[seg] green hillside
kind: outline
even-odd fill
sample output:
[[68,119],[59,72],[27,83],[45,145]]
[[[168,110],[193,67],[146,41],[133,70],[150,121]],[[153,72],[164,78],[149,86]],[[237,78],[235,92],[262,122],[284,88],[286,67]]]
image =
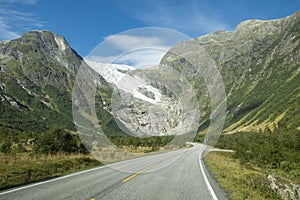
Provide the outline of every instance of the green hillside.
[[[227,114],[224,132],[230,133],[240,131],[256,131],[263,130],[268,127],[272,130],[280,124],[290,127],[299,129],[300,113],[300,73],[300,10],[293,15],[282,19],[266,21],[258,20],[251,20],[243,22],[232,32],[228,32],[218,31],[196,39],[202,47],[203,46],[215,63],[222,75],[227,97]],[[162,63],[169,64],[186,75],[195,86],[198,91],[199,107],[202,108],[201,112],[205,117],[200,123],[204,125],[200,130],[207,126],[210,113],[209,98],[204,80],[201,76],[197,77],[193,76],[193,67],[183,59],[177,57],[171,53],[173,49],[162,59]],[[199,66],[204,62],[201,57],[197,56],[197,52],[192,52],[191,55],[194,59],[198,59]],[[182,47],[185,48],[186,43],[182,42]]]

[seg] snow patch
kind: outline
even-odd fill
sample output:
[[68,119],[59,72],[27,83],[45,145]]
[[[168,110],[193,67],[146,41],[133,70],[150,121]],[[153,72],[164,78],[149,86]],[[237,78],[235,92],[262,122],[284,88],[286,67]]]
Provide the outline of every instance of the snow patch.
[[[97,72],[108,82],[113,83],[111,84],[117,85],[123,78],[126,75],[124,72],[131,70],[135,69],[134,68],[134,67],[126,65],[111,64],[107,63],[102,63],[91,61],[85,60],[85,62]],[[125,71],[123,72],[121,71]]]
[[66,47],[66,46],[65,42],[63,38],[55,35],[54,37],[55,41],[60,49],[61,51],[65,51]]
[[[85,60],[85,62],[103,77],[106,81],[111,83],[117,87],[117,88],[122,90],[128,93],[133,94],[134,97],[148,102],[152,104],[157,104],[161,102],[161,94],[159,90],[149,85],[141,78],[135,75],[133,77],[125,73],[128,71],[136,69],[132,66],[126,65],[113,64],[105,63],[101,63],[93,61]],[[155,99],[150,98],[138,91],[138,90],[142,88],[143,88],[147,90],[148,91],[153,93],[155,97]]]

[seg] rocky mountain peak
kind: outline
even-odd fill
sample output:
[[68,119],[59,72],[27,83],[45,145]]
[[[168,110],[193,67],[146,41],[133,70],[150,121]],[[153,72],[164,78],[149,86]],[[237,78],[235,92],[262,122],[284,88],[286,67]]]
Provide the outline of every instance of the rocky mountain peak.
[[64,37],[60,36],[49,31],[38,31],[34,30],[23,34],[22,37],[9,41],[0,42],[0,56],[5,57],[9,59],[21,62],[22,66],[29,67],[37,64],[31,63],[35,60],[41,58],[40,60],[44,61],[44,63],[52,62],[65,68],[72,73],[76,73],[78,69],[74,66],[78,66],[83,59],[71,48],[67,42]]
[[85,64],[82,58],[71,48],[66,40],[62,37],[49,31],[31,31],[24,34],[19,38],[9,41],[0,42],[0,107],[1,109],[0,126],[8,127],[15,126],[11,124],[23,124],[18,126],[20,130],[42,130],[50,128],[54,125],[64,127],[68,129],[74,129],[74,125],[72,119],[71,93],[76,75],[81,66]]
[[[300,107],[296,101],[299,88],[300,34],[300,10],[292,15],[281,19],[271,20],[250,20],[240,23],[234,31],[228,31],[224,32],[218,31],[196,39],[208,53],[214,61],[219,70],[222,75],[227,97],[227,126],[224,130],[230,132],[238,130],[249,131],[255,131],[262,130],[267,127],[274,128],[281,124],[299,128],[299,114],[294,109]],[[167,53],[162,60],[162,63],[166,63],[183,72],[186,73],[186,77],[192,77],[194,68],[170,53]],[[208,110],[210,107],[202,102],[208,102],[206,95],[206,87],[204,81],[199,77],[193,77],[191,81],[196,80],[195,83],[200,91],[198,98],[201,99],[199,106]],[[206,61],[192,51],[190,54],[200,65]],[[182,42],[175,48],[189,49],[189,42]]]
[[21,37],[21,41],[28,44],[33,43],[49,49],[50,50],[58,51],[63,52],[67,49],[69,50],[71,49],[69,45],[66,41],[65,38],[49,31],[39,31],[35,30],[26,33]]

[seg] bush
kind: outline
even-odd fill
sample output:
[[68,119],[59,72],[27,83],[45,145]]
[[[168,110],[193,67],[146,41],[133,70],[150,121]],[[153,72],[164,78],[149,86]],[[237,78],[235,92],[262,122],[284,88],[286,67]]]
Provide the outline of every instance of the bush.
[[36,153],[53,154],[60,152],[69,153],[82,152],[82,148],[84,148],[81,144],[79,139],[78,136],[73,135],[70,133],[62,129],[56,128],[58,129],[55,129],[45,133],[38,137],[36,144],[34,147],[34,150]]
[[272,131],[268,129],[260,132],[249,132],[237,133],[229,135],[221,135],[216,147],[220,148],[233,149],[237,151],[235,155],[239,160],[242,165],[244,165],[247,163],[251,163],[263,168],[274,169],[280,169],[287,173],[295,167],[292,166],[299,166],[300,162],[300,151],[299,147],[300,139],[298,130],[290,129],[286,127],[280,127]]
[[3,153],[8,154],[6,153],[10,153],[11,149],[11,142],[9,141],[5,141],[0,147],[0,151]]

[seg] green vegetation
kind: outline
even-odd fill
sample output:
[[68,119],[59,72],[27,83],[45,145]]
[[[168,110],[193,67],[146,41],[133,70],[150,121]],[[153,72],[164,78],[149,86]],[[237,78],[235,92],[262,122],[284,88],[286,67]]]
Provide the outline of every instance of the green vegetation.
[[[91,157],[81,141],[78,135],[61,128],[52,129],[41,133],[33,132],[20,132],[16,130],[1,127],[0,130],[0,183],[0,189],[2,189],[18,185],[46,179],[101,165],[101,163]],[[159,150],[170,142],[174,137],[170,136],[160,137],[138,138],[125,135],[112,135],[108,137],[111,142],[127,151],[142,153],[146,153]]]
[[232,134],[222,134],[215,147],[223,149],[232,149],[236,151],[235,153],[228,153],[212,152],[204,159],[215,177],[224,189],[227,190],[232,199],[280,199],[275,194],[270,191],[267,178],[267,175],[272,174],[278,177],[284,177],[296,184],[300,184],[300,130],[289,128],[281,124],[280,126],[272,131],[268,129],[258,132],[240,132]]
[[[298,56],[300,47],[299,43],[300,21],[299,11],[291,17],[275,21],[262,22],[254,21],[252,25],[245,23],[232,32],[216,32],[197,39],[197,40],[212,58],[221,73],[227,96],[227,114],[225,124],[225,132],[235,132],[240,130],[257,132],[261,129],[265,129],[268,125],[272,129],[277,126],[279,121],[286,124],[292,128],[298,128],[300,119],[299,93],[300,89],[299,80],[300,80]],[[203,58],[193,51],[185,55],[185,57],[191,57],[195,65],[191,65],[187,60],[173,53],[172,49],[162,58],[161,63],[166,64],[181,72],[194,86],[199,102],[200,113],[202,117],[200,132],[208,127],[210,123],[202,123],[210,119],[210,108],[209,103],[210,97],[207,91],[206,85],[200,72],[198,75],[196,66],[205,65],[206,57]],[[182,42],[182,49],[187,48],[188,43]],[[175,52],[178,47],[176,45]]]
[[[23,37],[13,40],[7,43],[0,43],[0,50],[9,49],[0,61],[1,72],[0,77],[0,126],[10,129],[16,129],[21,132],[25,131],[42,132],[49,130],[54,127],[62,127],[71,130],[75,130],[72,117],[72,102],[71,93],[77,69],[80,67],[82,60],[71,48],[63,52],[53,49],[56,43],[54,37],[59,37],[48,31],[40,32],[32,31],[23,35]],[[66,65],[67,62],[70,70]]]
[[84,146],[82,144],[78,136],[79,135],[72,135],[72,134],[61,129],[55,129],[53,130],[45,133],[38,136],[35,142],[36,143],[34,146],[33,150],[35,153],[50,154],[56,154],[60,152],[67,153],[88,153]]
[[42,133],[30,132],[19,132],[12,130],[0,128],[0,151],[6,154],[27,153],[31,155],[39,155],[43,154],[50,155],[54,155],[60,153],[67,153],[65,154],[72,153],[82,153],[86,155],[87,151],[82,144],[78,135],[70,133],[70,132],[60,128],[56,128]]
[[146,138],[142,138],[129,136],[122,135],[124,136],[108,136],[109,140],[113,143],[119,147],[128,146],[132,146],[133,148],[142,147],[151,147],[151,151],[155,151],[159,149],[161,147],[163,147],[169,144],[174,138],[174,136],[154,136]]
[[262,169],[257,167],[253,168],[248,167],[240,164],[238,160],[235,158],[234,154],[230,153],[210,152],[205,158],[205,162],[208,166],[210,170],[219,183],[227,192],[231,200],[268,200],[272,199],[275,200],[281,199],[273,192],[268,188],[267,178]]
[[[300,91],[299,56],[299,38],[300,12],[297,12],[291,17],[275,21],[264,22],[252,21],[253,25],[242,24],[236,31],[213,33],[197,39],[199,43],[203,46],[216,64],[222,76],[227,98],[227,114],[223,131],[229,134],[222,135],[215,147],[236,150],[235,154],[211,153],[206,159],[211,169],[223,186],[231,192],[232,199],[279,199],[271,195],[266,184],[266,175],[272,173],[276,176],[282,176],[298,184],[300,183],[300,150],[299,146],[300,140],[300,106],[299,95]],[[199,103],[200,112],[202,116],[198,132],[204,133],[209,125],[210,115],[209,97],[206,92],[206,86],[200,75],[195,74],[195,67],[177,55],[172,54],[172,49],[163,58],[161,62],[168,65],[181,72],[194,84],[194,88],[198,91],[197,96]],[[206,61],[196,55],[194,51],[185,57],[191,56],[199,66]],[[196,136],[195,141],[203,141],[204,134]],[[188,43],[182,43],[183,50]]]
[[229,135],[222,135],[216,145],[217,148],[231,149],[236,150],[235,158],[239,160],[240,164],[244,166],[256,166],[264,169],[266,173],[272,173],[283,176],[293,181],[298,184],[300,184],[300,168],[299,170],[300,162],[300,131],[294,129],[290,129],[285,127],[279,127],[281,128],[276,128],[273,132],[269,129],[257,133],[253,132],[237,133]]
[[[299,56],[299,12],[292,17],[276,22],[272,21],[261,25],[246,27],[241,31],[213,34],[198,39],[210,55],[219,68],[223,78],[227,97],[227,114],[225,126],[226,131],[235,133],[221,136],[216,147],[236,150],[235,154],[222,154],[212,153],[208,155],[207,162],[222,184],[231,191],[233,199],[263,199],[276,198],[265,188],[266,174],[273,173],[287,178],[300,184],[300,141],[299,124],[300,116],[299,95],[300,91]],[[33,31],[25,34],[22,38],[13,40],[7,43],[0,43],[0,50],[5,49],[0,60],[0,159],[0,171],[1,188],[8,187],[60,175],[101,164],[88,156],[85,148],[76,134],[72,133],[75,129],[72,117],[72,89],[76,74],[82,62],[81,58],[69,47],[63,53],[56,49],[54,34],[48,31],[42,32]],[[145,148],[147,152],[157,150],[169,143],[174,138],[170,136],[162,137],[138,138],[126,135],[117,125],[113,117],[109,112],[112,89],[105,81],[101,80],[101,87],[97,88],[95,97],[96,113],[102,130],[114,144],[120,147]],[[161,61],[183,73],[194,87],[199,103],[201,123],[198,131],[204,131],[209,125],[210,111],[209,94],[203,76],[195,73],[203,61],[196,51],[191,53],[197,61],[197,65],[193,66],[184,59],[169,52]],[[161,88],[164,94],[170,96],[174,95],[166,88]],[[195,141],[203,141],[204,135],[197,135]],[[89,123],[94,123],[93,119],[81,117]],[[144,93],[151,98],[154,94]],[[155,77],[156,70],[150,75]],[[236,132],[242,130],[249,132]]]
[[51,178],[86,169],[102,165],[101,163],[94,159],[84,154],[63,154],[63,153],[52,155],[48,155],[42,154],[38,156],[29,155],[26,153],[22,153],[8,154],[0,153],[0,189],[3,189],[27,183],[34,182]]
[[[60,126],[72,130],[76,130],[72,121],[72,117],[71,94],[61,89],[48,85],[44,87],[39,87],[26,79],[22,83],[18,83],[19,81],[13,78],[5,77],[7,78],[1,77],[1,82],[7,86],[2,90],[0,90],[0,97],[4,96],[6,101],[0,101],[0,126],[8,128],[17,129],[20,131],[35,131],[35,132],[48,130],[56,126]],[[21,85],[25,85],[23,89]]]
[[23,132],[17,132],[1,128],[0,133],[0,189],[2,189],[18,185],[41,180],[74,172],[101,165],[101,163],[89,156],[86,149],[82,144],[78,136],[62,129],[57,128],[43,133]]

